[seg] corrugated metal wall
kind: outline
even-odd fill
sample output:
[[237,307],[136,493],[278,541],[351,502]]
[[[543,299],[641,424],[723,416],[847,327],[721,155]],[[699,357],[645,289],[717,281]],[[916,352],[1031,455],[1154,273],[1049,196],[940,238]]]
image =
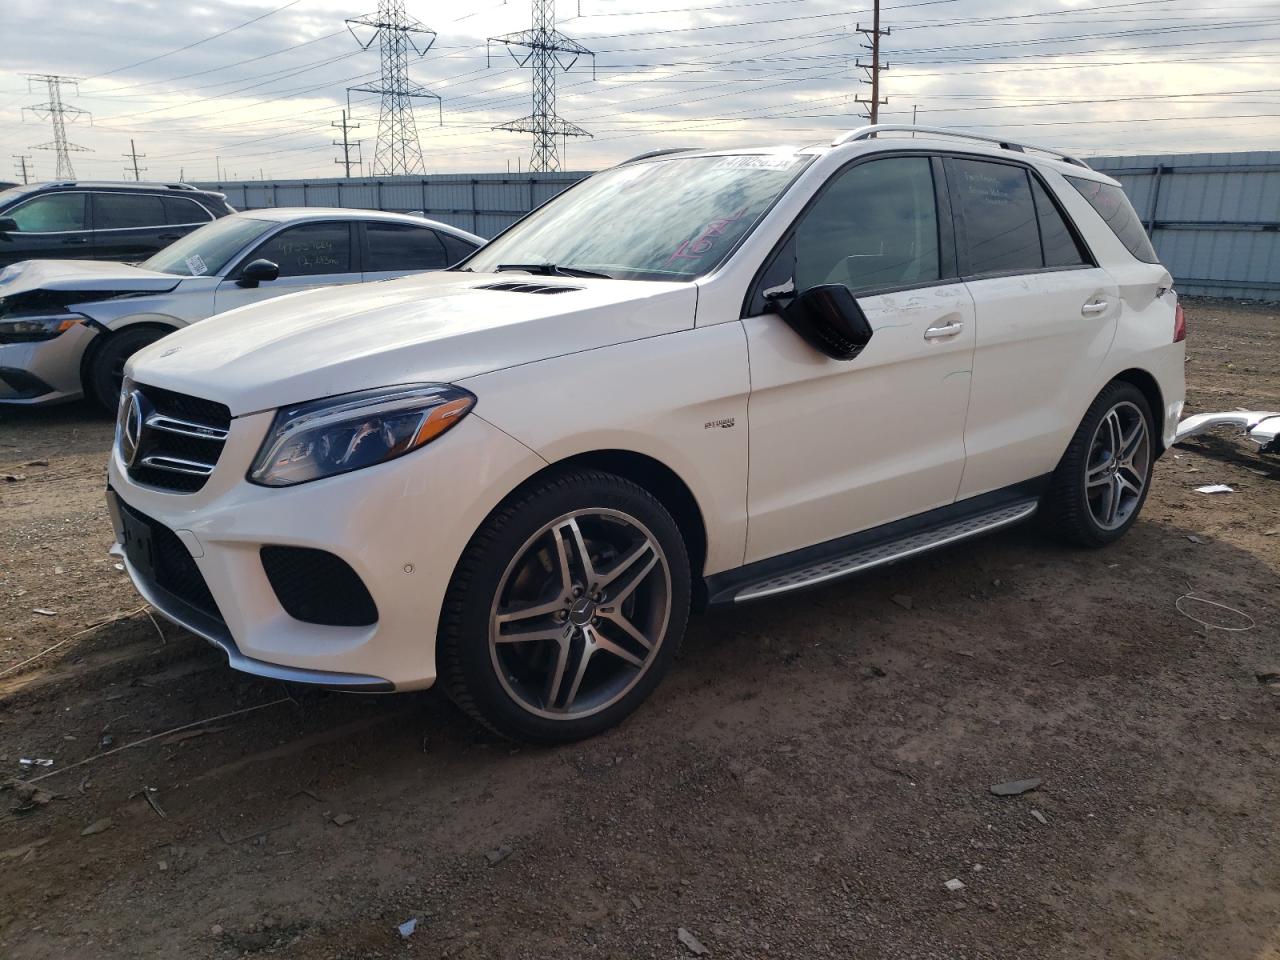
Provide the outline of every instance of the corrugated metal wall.
[[1119,179],[1143,221],[1164,264],[1170,269],[1181,293],[1245,299],[1280,299],[1280,151],[1136,156],[1088,159],[1091,166]]
[[[1133,156],[1089,159],[1090,165],[1120,179],[1152,237],[1153,243],[1183,293],[1246,299],[1280,299],[1280,151],[1268,152]],[[582,172],[546,174],[491,174],[223,183],[199,185],[223,191],[237,210],[293,206],[332,206],[416,212],[489,238],[541,203],[589,174]]]
[[238,210],[278,207],[326,206],[404,212],[421,212],[434,219],[490,238],[535,207],[590,174],[578,172],[528,174],[431,175],[424,177],[345,178],[278,181],[250,181],[218,184],[208,183],[198,185],[225,193],[230,204]]

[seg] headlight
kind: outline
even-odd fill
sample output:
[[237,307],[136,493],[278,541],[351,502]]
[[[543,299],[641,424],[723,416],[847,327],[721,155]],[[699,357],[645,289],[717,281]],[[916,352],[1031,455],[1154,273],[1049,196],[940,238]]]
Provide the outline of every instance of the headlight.
[[83,318],[75,313],[70,315],[40,316],[0,320],[0,343],[14,343],[35,342],[53,339],[68,329],[80,323]]
[[280,410],[250,470],[249,481],[266,486],[287,486],[344,473],[397,458],[435,439],[463,419],[475,404],[475,396],[462,388],[444,384],[419,384],[376,389],[319,400]]

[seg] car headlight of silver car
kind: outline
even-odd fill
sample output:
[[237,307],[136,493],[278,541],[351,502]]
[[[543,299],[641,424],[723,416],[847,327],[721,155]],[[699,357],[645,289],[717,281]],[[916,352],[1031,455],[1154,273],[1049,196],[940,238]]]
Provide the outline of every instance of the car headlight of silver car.
[[61,314],[23,317],[12,317],[0,319],[0,343],[21,343],[51,340],[67,330],[80,324],[85,318],[77,314]]
[[262,486],[283,487],[349,472],[400,457],[436,439],[461,421],[477,402],[469,391],[449,384],[413,384],[362,391],[280,409],[250,469],[249,480]]

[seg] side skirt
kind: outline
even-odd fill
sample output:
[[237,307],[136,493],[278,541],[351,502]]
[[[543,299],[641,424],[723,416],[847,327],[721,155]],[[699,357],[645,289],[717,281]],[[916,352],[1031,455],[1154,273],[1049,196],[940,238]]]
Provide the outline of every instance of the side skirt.
[[1038,508],[1040,495],[1047,486],[1050,475],[847,536],[760,561],[706,578],[708,606],[740,603],[807,588],[892,563],[1030,519]]

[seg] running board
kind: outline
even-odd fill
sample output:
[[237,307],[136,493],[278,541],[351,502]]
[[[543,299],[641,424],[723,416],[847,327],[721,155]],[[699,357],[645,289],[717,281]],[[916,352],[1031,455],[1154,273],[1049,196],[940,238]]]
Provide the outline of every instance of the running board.
[[881,542],[846,555],[831,558],[791,570],[741,587],[733,596],[734,603],[753,600],[808,587],[884,565],[1021,522],[1035,514],[1039,499],[1030,498],[926,529],[918,530],[900,538]]

